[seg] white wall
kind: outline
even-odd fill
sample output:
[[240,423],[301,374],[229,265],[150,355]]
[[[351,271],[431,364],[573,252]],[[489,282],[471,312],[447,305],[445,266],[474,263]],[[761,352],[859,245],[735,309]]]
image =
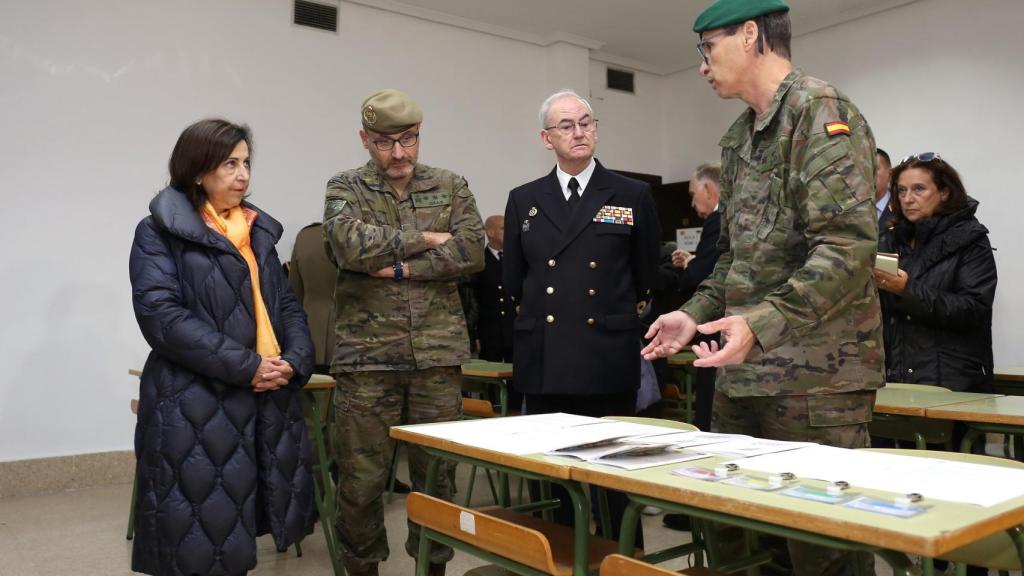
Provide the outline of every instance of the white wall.
[[249,123],[256,133],[252,201],[282,221],[287,231],[278,248],[286,259],[298,228],[321,217],[324,184],[336,171],[361,165],[368,158],[357,137],[359,102],[371,90],[392,85],[413,94],[425,112],[420,160],[466,175],[483,214],[502,213],[508,189],[550,171],[554,159],[539,140],[536,110],[550,91],[545,62],[555,69],[576,58],[574,85],[583,91],[589,86],[586,49],[547,48],[341,2],[338,35],[291,25],[291,3],[278,0],[107,1],[45,0],[0,5],[0,161],[3,207],[0,217],[0,274],[6,306],[0,340],[0,461],[129,448],[134,423],[127,404],[137,393],[137,382],[126,369],[143,365],[147,350],[133,318],[126,262],[135,224],[147,213],[147,202],[166,182],[166,162],[177,135],[190,122],[211,114]]
[[[137,395],[137,383],[125,371],[142,365],[147,351],[132,314],[126,262],[134,226],[147,212],[148,200],[166,183],[166,161],[178,133],[191,121],[212,114],[250,123],[256,139],[252,201],[280,219],[287,229],[278,249],[286,258],[298,228],[320,217],[324,184],[334,172],[364,163],[366,156],[357,139],[359,102],[371,90],[390,85],[410,92],[425,110],[421,160],[466,174],[484,215],[502,212],[508,189],[549,171],[554,160],[539,142],[536,109],[547,94],[566,85],[592,91],[601,125],[598,156],[608,167],[663,174],[667,182],[684,180],[698,163],[718,157],[718,139],[743,106],[718,100],[693,69],[666,78],[637,72],[635,96],[602,89],[605,65],[588,62],[585,50],[563,44],[547,48],[342,2],[338,35],[291,25],[291,3],[279,0],[109,0],[101,4],[62,0],[0,4],[0,246],[0,279],[6,308],[0,334],[0,461],[128,448],[134,424],[127,401]],[[882,144],[897,158],[911,151],[937,150],[962,170],[971,193],[983,202],[979,217],[991,229],[1001,276],[995,329],[997,362],[1019,362],[1022,268],[1015,249],[1021,237],[1010,209],[1017,184],[1008,169],[1021,155],[1022,118],[1010,98],[1023,90],[1021,52],[1011,24],[1024,18],[1024,4],[1005,0],[923,0],[907,6],[795,40],[796,62],[847,91],[863,109]]]
[[[1021,343],[1024,339],[1024,260],[1020,254],[1022,239],[1019,197],[1022,187],[1017,173],[1024,150],[1024,116],[1021,112],[1020,95],[1024,90],[1024,51],[1018,39],[1020,22],[1024,22],[1024,3],[1011,0],[923,0],[795,39],[793,45],[794,63],[812,75],[827,79],[849,95],[868,119],[879,146],[888,151],[895,163],[908,154],[936,150],[960,172],[969,194],[980,201],[978,219],[990,229],[999,275],[993,331],[995,364],[1022,364]],[[685,161],[667,166],[668,181],[682,179],[705,157],[718,158],[717,141],[742,109],[736,102],[719,102],[695,68],[669,77],[668,109],[669,129],[693,135],[676,152]]]

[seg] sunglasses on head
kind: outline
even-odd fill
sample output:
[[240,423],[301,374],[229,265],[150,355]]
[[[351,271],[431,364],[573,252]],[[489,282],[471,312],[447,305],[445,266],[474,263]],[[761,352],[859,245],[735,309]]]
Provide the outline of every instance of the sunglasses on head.
[[926,152],[918,154],[910,155],[904,158],[900,161],[899,165],[903,165],[912,160],[915,160],[926,163],[936,160],[942,160],[941,156],[937,153],[933,152]]

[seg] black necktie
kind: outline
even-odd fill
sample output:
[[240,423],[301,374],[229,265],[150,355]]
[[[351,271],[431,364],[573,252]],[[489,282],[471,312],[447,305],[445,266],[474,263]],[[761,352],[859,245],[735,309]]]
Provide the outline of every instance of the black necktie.
[[497,258],[500,262],[502,259],[503,251],[499,250],[498,252],[497,250]]
[[575,177],[571,177],[568,183],[568,188],[570,192],[567,203],[571,214],[580,200],[579,188],[579,184]]

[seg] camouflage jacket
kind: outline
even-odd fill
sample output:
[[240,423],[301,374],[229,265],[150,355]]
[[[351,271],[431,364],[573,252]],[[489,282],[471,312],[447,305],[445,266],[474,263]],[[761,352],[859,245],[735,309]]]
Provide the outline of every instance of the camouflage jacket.
[[[332,373],[377,370],[407,370],[458,365],[469,357],[468,335],[457,286],[458,277],[483,269],[484,230],[473,196],[464,178],[448,171],[418,163],[403,199],[383,180],[372,161],[362,167],[337,174],[327,184],[323,232],[329,251],[339,267],[335,291],[336,343],[331,369]],[[368,275],[403,260],[411,279],[398,281]],[[454,237],[436,248],[429,248],[421,231],[449,232]]]
[[682,309],[703,323],[726,315],[742,315],[758,339],[744,363],[721,369],[716,387],[731,397],[822,394],[879,388],[885,381],[879,298],[870,273],[877,248],[878,229],[874,204],[875,144],[871,130],[854,104],[834,87],[794,69],[777,89],[769,109],[759,117],[749,108],[721,138],[722,157],[720,258],[714,271]]

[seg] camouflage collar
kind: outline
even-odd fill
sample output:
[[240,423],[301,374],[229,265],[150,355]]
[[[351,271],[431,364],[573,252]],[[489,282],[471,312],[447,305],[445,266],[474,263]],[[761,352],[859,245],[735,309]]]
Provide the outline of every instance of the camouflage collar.
[[[405,192],[405,197],[408,197],[410,193],[434,188],[438,186],[438,182],[430,167],[421,163],[417,163],[414,168],[414,173]],[[381,192],[393,190],[387,183],[377,166],[371,158],[364,166],[357,169],[357,175],[364,182],[368,188]]]
[[777,114],[788,91],[793,84],[805,74],[800,68],[794,68],[786,77],[777,89],[769,106],[764,115],[759,118],[752,108],[747,108],[733,124],[719,142],[719,146],[723,148],[734,148],[750,137],[752,133],[764,130]]

